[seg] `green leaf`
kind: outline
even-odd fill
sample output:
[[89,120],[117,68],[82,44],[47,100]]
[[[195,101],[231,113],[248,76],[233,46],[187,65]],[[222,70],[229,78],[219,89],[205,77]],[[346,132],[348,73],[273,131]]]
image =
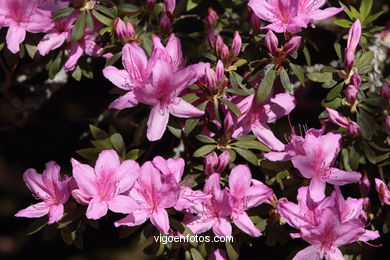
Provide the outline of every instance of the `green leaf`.
[[341,60],[343,59],[342,57],[342,53],[341,46],[340,44],[336,42],[335,44],[334,42],[334,48],[339,59]]
[[58,20],[65,18],[72,14],[75,9],[71,7],[67,8],[65,8],[57,10],[53,15],[53,20],[57,21]]
[[235,248],[234,247],[230,242],[227,242],[225,243],[227,254],[230,260],[237,260],[239,257],[239,250]]
[[134,13],[140,11],[140,8],[137,6],[132,4],[126,3],[121,3],[123,4],[119,5],[118,9],[122,12],[127,13]]
[[232,149],[236,151],[239,155],[252,164],[256,166],[258,166],[258,159],[256,155],[252,152],[249,150],[237,147],[233,147]]
[[216,142],[215,140],[207,136],[203,135],[197,135],[196,137],[200,142],[204,143],[215,144]]
[[100,13],[95,10],[92,10],[92,13],[95,18],[102,23],[106,25],[111,27],[113,24],[113,22],[114,20]]
[[108,17],[112,19],[112,20],[116,18],[114,14],[111,10],[104,6],[100,5],[95,5],[94,8],[96,10]]
[[[200,118],[196,118],[194,119],[190,119],[186,120],[185,125],[185,130],[184,132],[186,136],[190,136],[189,135],[197,125],[200,120]],[[197,106],[197,108],[204,111],[208,103],[208,101],[206,101]]]
[[28,236],[36,233],[42,229],[47,225],[48,218],[49,217],[46,216],[36,219],[29,224],[26,231]]
[[311,66],[311,57],[309,52],[306,46],[304,46],[303,51],[306,61],[307,65]]
[[341,92],[343,88],[344,84],[344,82],[341,82],[329,91],[326,97],[326,101],[331,101],[335,99]]
[[293,71],[295,75],[296,75],[302,86],[305,86],[305,82],[304,81],[305,77],[303,72],[302,72],[301,68],[296,65],[292,63],[289,63],[290,67]]
[[337,19],[339,20],[335,20],[334,23],[339,26],[343,28],[350,28],[352,24],[352,22],[348,20],[344,19]]
[[284,88],[288,93],[292,94],[293,90],[292,85],[290,81],[289,76],[285,69],[282,69],[282,70],[279,75],[281,82]]
[[204,260],[204,259],[197,249],[193,248],[191,248],[190,251],[191,255],[193,260]]
[[306,75],[311,81],[318,82],[322,83],[327,82],[332,80],[333,74],[329,72],[316,72],[312,73],[307,73]]
[[371,127],[369,123],[365,118],[360,115],[360,113],[357,113],[357,123],[360,127],[360,131],[363,137],[368,140],[371,140],[372,136],[372,131]]
[[366,19],[364,23],[367,24],[368,24],[374,21],[380,17],[384,12],[385,11],[382,11],[378,12],[372,15],[367,18]]
[[268,71],[262,81],[258,89],[257,96],[257,100],[259,104],[262,104],[269,96],[272,90],[275,78],[275,70],[272,69]]
[[114,149],[117,151],[119,155],[123,158],[125,157],[126,149],[124,141],[122,137],[119,133],[116,133],[109,137],[111,143],[112,143]]
[[366,74],[371,71],[373,66],[374,53],[375,52],[369,51],[357,58],[356,65],[355,65],[360,75],[361,74]]
[[208,154],[216,149],[217,145],[213,144],[208,144],[210,145],[205,145],[196,150],[193,155],[195,157],[202,157]]
[[105,131],[95,126],[90,124],[89,126],[91,134],[92,134],[92,136],[95,140],[99,140],[104,139],[109,137],[108,133]]
[[367,142],[364,142],[363,145],[364,153],[366,157],[372,164],[376,164],[376,156],[374,151],[371,147]]
[[221,103],[226,105],[236,116],[240,116],[241,115],[241,111],[240,110],[235,104],[228,100],[224,99],[220,98],[222,99],[219,99],[219,100]]
[[90,12],[87,12],[87,17],[86,21],[87,27],[89,27],[92,32],[94,29],[94,25],[93,18]]
[[89,160],[93,161],[97,159],[100,151],[95,148],[85,148],[83,149],[77,150],[76,153],[80,155],[82,157],[88,160]]
[[362,0],[359,10],[360,14],[360,17],[363,23],[370,13],[372,8],[373,2],[373,0]]
[[126,154],[125,158],[126,160],[130,159],[133,160],[137,160],[144,152],[144,150],[140,149],[134,149],[130,151]]
[[256,140],[239,140],[241,141],[237,141],[231,144],[233,146],[237,146],[246,149],[255,149],[267,152],[270,152],[271,150],[263,144]]
[[72,72],[72,76],[76,81],[80,81],[82,77],[82,72],[80,66],[77,66],[75,70]]
[[78,17],[73,27],[71,34],[71,40],[72,42],[76,42],[80,40],[83,36],[85,31],[87,21],[87,17],[86,12],[81,12],[81,13]]

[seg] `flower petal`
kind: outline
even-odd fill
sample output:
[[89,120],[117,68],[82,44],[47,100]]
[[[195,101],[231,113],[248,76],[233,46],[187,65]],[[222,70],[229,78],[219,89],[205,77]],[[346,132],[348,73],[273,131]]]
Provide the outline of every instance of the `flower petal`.
[[148,127],[147,132],[147,136],[148,140],[152,141],[156,141],[162,138],[167,126],[169,118],[169,114],[168,110],[164,109],[160,103],[159,103],[154,106],[153,107],[150,113],[149,118],[147,123]]
[[105,201],[101,201],[100,198],[93,198],[89,203],[87,210],[86,215],[88,219],[92,219],[96,220],[99,219],[107,214],[108,208],[107,202]]
[[165,234],[168,234],[170,229],[169,222],[168,214],[166,210],[162,208],[158,207],[157,207],[151,215],[150,218],[151,221],[154,226]]
[[118,195],[116,196],[107,202],[108,204],[108,208],[112,211],[117,213],[121,213],[128,214],[132,212],[139,206],[137,202],[135,200],[128,196],[122,195]]

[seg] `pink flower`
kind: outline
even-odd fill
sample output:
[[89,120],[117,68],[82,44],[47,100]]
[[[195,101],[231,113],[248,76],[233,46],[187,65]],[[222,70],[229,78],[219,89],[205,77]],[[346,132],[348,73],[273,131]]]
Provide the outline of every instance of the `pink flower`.
[[55,162],[51,161],[46,164],[46,168],[42,175],[37,173],[35,169],[29,169],[24,172],[23,178],[28,188],[35,196],[43,201],[28,207],[15,214],[16,217],[38,218],[48,214],[49,218],[48,224],[52,224],[59,221],[62,217],[64,212],[64,205],[68,200],[70,195],[69,192],[69,183],[70,179],[66,175],[63,181],[60,177],[60,167]]
[[64,65],[65,71],[71,71],[75,69],[78,61],[84,53],[90,56],[98,56],[103,49],[96,42],[97,33],[100,28],[100,24],[95,24],[92,32],[89,27],[86,27],[83,37],[77,42],[72,42],[70,50],[68,59]]
[[218,15],[217,14],[212,7],[209,7],[208,10],[208,15],[205,19],[206,24],[209,26],[213,26],[217,23],[218,19]]
[[329,132],[323,136],[323,130],[310,129],[306,134],[305,138],[294,136],[293,137],[290,144],[286,146],[286,151],[281,153],[275,152],[268,153],[264,156],[271,161],[276,161],[291,160],[295,168],[297,168],[305,178],[311,179],[309,190],[314,201],[319,201],[323,199],[325,195],[326,182],[335,185],[344,185],[350,183],[358,183],[361,177],[361,174],[357,172],[348,172],[332,167],[334,164],[340,150],[341,138],[341,134]]
[[255,237],[260,236],[261,232],[255,226],[245,211],[259,205],[273,195],[273,191],[271,189],[261,182],[252,178],[249,167],[245,165],[238,165],[233,168],[229,176],[230,205],[232,209],[231,217],[236,226],[243,231],[248,234]]
[[218,156],[217,156],[216,152],[213,152],[207,155],[204,160],[204,172],[208,175],[210,175],[214,173],[221,173],[226,167],[229,163],[230,159],[230,155],[229,151],[225,151]]
[[53,27],[53,22],[51,18],[51,12],[37,8],[39,3],[37,0],[9,0],[0,2],[0,27],[9,27],[6,37],[7,48],[13,53],[19,53],[20,45],[24,40],[26,36],[26,32],[36,33],[47,32]]
[[78,203],[88,205],[86,216],[90,219],[98,219],[106,215],[108,210],[119,213],[129,213],[133,211],[137,205],[135,201],[124,193],[130,190],[133,186],[137,178],[139,169],[138,163],[132,160],[126,160],[121,163],[118,154],[113,150],[105,150],[100,153],[96,162],[95,169],[86,164],[82,164],[72,158],[73,176],[79,188],[72,191],[72,195]]
[[359,135],[360,131],[360,128],[358,124],[354,122],[347,118],[337,111],[333,109],[329,108],[326,108],[327,113],[328,115],[328,119],[333,123],[337,125],[347,129],[349,134],[356,136]]
[[278,39],[275,35],[270,29],[266,34],[265,39],[265,45],[269,51],[272,55],[278,57],[281,52],[288,55],[298,50],[301,43],[301,37],[299,36],[292,37],[284,46],[283,48],[279,49],[278,47],[279,43]]
[[208,177],[206,181],[203,192],[206,194],[212,194],[212,198],[194,207],[193,212],[197,212],[197,216],[192,216],[188,218],[184,221],[187,226],[193,233],[198,234],[205,232],[212,229],[214,233],[219,236],[231,236],[232,228],[231,224],[227,218],[231,215],[232,210],[229,204],[230,198],[228,191],[225,189],[221,190],[220,183],[220,174],[215,173]]
[[233,57],[237,57],[241,51],[242,44],[242,40],[238,32],[236,31],[235,30],[233,41],[231,47],[231,56]]
[[65,18],[55,22],[54,26],[42,39],[39,43],[37,47],[38,51],[39,51],[40,55],[44,56],[48,54],[52,50],[56,49],[62,46],[65,42],[70,40],[71,32],[73,25],[77,18],[76,13]]
[[164,12],[168,12],[172,14],[173,14],[174,10],[176,6],[176,0],[164,0]]
[[276,138],[267,124],[273,122],[281,117],[289,114],[295,107],[295,100],[293,96],[284,92],[283,94],[277,94],[267,102],[263,104],[258,104],[255,95],[251,94],[236,104],[242,113],[242,114],[238,119],[238,125],[236,130],[234,131],[233,136],[235,138],[242,135],[248,134],[251,130],[257,136],[258,140],[274,150],[280,151],[284,150],[284,144]]
[[114,223],[117,227],[122,225],[131,226],[136,226],[140,225],[149,219],[155,227],[166,234],[169,232],[169,219],[166,209],[174,206],[178,200],[180,191],[176,185],[169,182],[163,182],[164,178],[161,173],[153,164],[154,163],[148,161],[141,166],[138,180],[133,189],[129,192],[129,196],[135,200],[138,205],[129,215]]
[[148,125],[147,136],[150,141],[160,140],[166,129],[170,114],[182,118],[197,117],[205,113],[183,100],[179,96],[186,87],[197,81],[199,77],[204,75],[206,63],[200,63],[185,67],[179,39],[172,34],[166,47],[161,44],[161,40],[157,37],[153,37],[154,47],[151,57],[148,62],[146,54],[139,46],[134,43],[125,45],[123,49],[123,63],[126,70],[119,70],[111,65],[103,70],[103,74],[113,83],[117,86],[128,91],[124,96],[114,101],[110,106],[110,108],[122,109],[135,106],[139,102],[152,106],[152,108],[147,125]]
[[326,0],[315,1],[311,0],[250,0],[248,5],[260,19],[267,21],[272,23],[263,28],[272,30],[278,33],[282,33],[288,31],[292,33],[297,33],[301,31],[301,28],[306,28],[308,24],[313,22],[313,21],[326,19],[335,15],[342,11],[345,7],[339,8],[328,8],[323,10],[319,9],[326,3]]
[[359,220],[353,219],[345,222],[341,221],[335,208],[326,208],[319,214],[320,221],[318,226],[303,226],[300,230],[302,239],[311,244],[312,245],[298,252],[293,259],[296,260],[307,259],[320,260],[324,257],[329,260],[333,259],[336,260],[340,260],[345,259],[338,247],[352,243],[358,240],[365,232],[364,225]]
[[380,200],[385,204],[388,205],[390,205],[390,192],[386,184],[381,180],[376,178],[375,181],[375,185],[377,193],[378,192]]
[[357,19],[354,24],[350,28],[348,36],[347,47],[345,51],[344,60],[344,64],[347,70],[350,71],[354,65],[355,56],[355,52],[358,44],[359,43],[362,31],[361,24],[359,19]]
[[386,116],[386,122],[385,120],[386,126],[386,128],[389,133],[390,133],[390,116],[388,116],[390,115]]

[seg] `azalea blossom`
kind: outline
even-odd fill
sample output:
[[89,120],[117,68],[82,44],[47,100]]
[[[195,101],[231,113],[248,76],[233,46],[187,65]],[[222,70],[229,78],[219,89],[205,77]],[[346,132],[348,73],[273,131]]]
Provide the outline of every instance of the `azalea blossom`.
[[9,27],[6,37],[7,48],[13,53],[17,53],[20,49],[20,45],[25,39],[27,32],[36,33],[47,32],[52,28],[54,24],[51,18],[51,12],[46,10],[40,9],[38,0],[2,0],[0,3],[0,27]]
[[103,49],[96,41],[96,38],[98,34],[98,30],[101,28],[101,24],[94,24],[94,30],[91,30],[87,25],[83,36],[80,40],[76,42],[72,42],[70,49],[69,56],[67,60],[64,65],[65,71],[73,71],[76,67],[78,61],[85,52],[88,56],[93,56],[95,57],[99,55]]
[[35,169],[29,169],[24,172],[23,177],[24,181],[31,192],[38,198],[42,200],[42,202],[37,203],[19,211],[19,212],[15,214],[16,217],[37,218],[45,215],[49,215],[48,225],[59,221],[62,217],[64,212],[64,205],[68,200],[70,195],[69,188],[69,184],[70,178],[66,176],[61,181],[60,172],[60,167],[53,161],[46,163],[46,168],[42,174],[37,173]]
[[76,21],[77,17],[76,13],[75,13],[65,18],[54,22],[54,26],[42,39],[39,43],[37,47],[38,51],[39,51],[40,55],[45,56],[51,51],[60,47],[66,42],[70,40],[72,28],[75,21]]
[[119,226],[123,225],[130,226],[136,226],[140,225],[149,219],[154,226],[167,235],[169,231],[169,219],[166,209],[174,206],[178,200],[180,194],[180,190],[176,184],[171,182],[165,182],[161,172],[156,168],[152,162],[148,161],[143,164],[140,169],[138,179],[133,189],[129,192],[129,196],[137,202],[138,206],[133,210],[129,212],[130,214],[124,218],[115,222],[115,226]]
[[344,92],[346,97],[346,99],[349,103],[353,105],[357,99],[357,98],[361,84],[362,81],[360,75],[356,72],[354,73],[353,73],[350,79],[350,83]]
[[360,131],[360,129],[359,125],[355,122],[354,122],[347,118],[337,111],[333,109],[329,108],[326,108],[327,113],[328,115],[328,119],[333,123],[347,129],[349,134],[356,136],[359,135]]
[[249,167],[245,165],[238,165],[233,168],[229,176],[230,205],[232,209],[231,217],[235,225],[244,232],[252,236],[256,237],[261,235],[261,232],[255,226],[245,211],[259,205],[273,195],[273,191],[271,189],[261,182],[252,178]]
[[324,135],[323,134],[323,130],[310,129],[304,138],[300,137],[294,135],[290,143],[286,147],[285,152],[271,152],[266,154],[265,157],[272,161],[276,161],[291,160],[295,168],[297,168],[305,178],[311,179],[310,185],[309,187],[311,195],[315,201],[320,201],[325,197],[325,193],[326,182],[335,185],[344,185],[350,183],[358,183],[361,177],[361,174],[357,172],[347,172],[333,167],[338,154],[340,152],[341,138],[341,134],[330,132]]
[[150,59],[148,60],[144,51],[134,43],[128,44],[123,48],[123,63],[126,70],[119,70],[112,66],[105,68],[103,72],[106,77],[117,86],[128,91],[125,95],[111,104],[110,108],[122,109],[135,106],[139,102],[152,106],[148,122],[147,136],[150,141],[160,140],[166,129],[170,114],[183,118],[197,117],[203,115],[204,111],[199,110],[179,97],[180,93],[188,86],[194,83],[200,76],[204,74],[206,64],[202,63],[184,67],[184,60],[182,55],[180,41],[172,34],[166,47],[162,46],[160,38],[153,37],[154,44],[154,48]]
[[123,194],[132,188],[138,176],[139,168],[138,163],[132,160],[126,160],[121,163],[118,154],[113,150],[104,150],[99,155],[94,168],[86,164],[82,164],[74,159],[72,159],[73,172],[73,176],[79,188],[72,191],[72,195],[76,201],[82,204],[88,205],[86,216],[90,219],[98,219],[106,215],[108,210],[119,213],[130,213],[138,206],[132,198]]
[[221,189],[220,184],[220,175],[217,173],[210,175],[206,181],[203,192],[206,194],[211,194],[213,197],[206,201],[201,204],[196,205],[193,210],[198,215],[189,217],[183,221],[191,231],[196,234],[200,234],[209,230],[212,229],[214,233],[218,236],[224,236],[226,237],[231,236],[232,228],[230,221],[228,219],[232,212],[232,210],[229,204],[230,202],[230,196],[227,189]]
[[388,205],[390,205],[390,192],[387,185],[381,180],[377,178],[375,180],[375,187],[377,192],[378,192],[380,200],[385,204]]
[[264,104],[258,104],[256,97],[254,94],[249,95],[236,104],[242,113],[242,114],[238,119],[237,127],[232,136],[235,138],[242,135],[248,134],[251,130],[262,143],[274,150],[279,151],[284,150],[284,144],[275,137],[268,124],[275,121],[281,117],[289,114],[295,107],[295,100],[293,96],[286,93],[276,95]]
[[282,48],[279,48],[279,41],[275,34],[270,30],[266,33],[265,40],[265,45],[269,51],[272,55],[272,56],[277,57],[282,54],[287,55],[288,55],[298,50],[301,43],[302,38],[299,36],[295,36],[290,39]]
[[248,5],[260,19],[271,23],[263,28],[268,29],[275,31],[273,32],[282,33],[288,31],[292,33],[297,33],[301,31],[301,28],[306,28],[308,24],[317,21],[326,19],[335,15],[342,11],[346,7],[336,8],[333,7],[322,10],[320,9],[326,4],[327,0],[318,0],[320,1],[312,0],[250,0]]

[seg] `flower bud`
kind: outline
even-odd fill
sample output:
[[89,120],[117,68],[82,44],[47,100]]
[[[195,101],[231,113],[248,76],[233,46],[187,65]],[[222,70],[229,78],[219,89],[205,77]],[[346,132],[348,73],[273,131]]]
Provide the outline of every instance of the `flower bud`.
[[218,35],[215,42],[215,48],[216,52],[220,54],[223,48],[224,44],[224,42],[221,36],[219,35]]
[[386,127],[388,132],[390,133],[390,116],[389,114],[386,118]]
[[211,26],[215,25],[218,19],[218,15],[217,14],[214,10],[214,9],[210,7],[208,10],[208,16],[206,18],[206,23],[210,26]]
[[350,121],[349,120],[349,124],[347,128],[349,134],[354,136],[358,136],[360,133],[360,127],[356,122]]
[[368,197],[369,192],[371,187],[370,180],[369,180],[367,172],[365,172],[362,177],[360,181],[359,180],[359,185],[361,196],[362,197]]
[[385,81],[382,86],[381,91],[380,89],[380,94],[383,98],[388,99],[390,99],[390,88],[386,81]]
[[353,85],[350,85],[346,88],[345,93],[344,91],[347,100],[350,104],[354,104],[357,98],[358,92],[357,88]]
[[235,30],[233,42],[231,48],[231,52],[233,57],[237,57],[241,51],[242,44],[242,40],[238,32],[236,31]]
[[302,38],[299,36],[295,36],[297,37],[293,37],[284,45],[283,50],[288,54],[292,53],[298,50],[300,46]]
[[230,58],[229,51],[228,47],[224,44],[220,53],[220,56],[223,61],[229,61]]
[[210,26],[210,27],[208,31],[208,41],[211,48],[212,49],[214,50],[216,46],[216,40],[215,31],[213,26]]
[[132,24],[128,22],[126,23],[122,22],[124,21],[118,17],[114,22],[113,28],[116,35],[118,39],[124,42],[127,42],[133,38],[135,38],[135,32],[134,28]]
[[174,10],[176,6],[176,0],[164,0],[164,12],[168,12],[172,14],[173,14]]
[[151,10],[154,9],[156,2],[156,0],[147,0],[146,3],[146,5],[147,9]]
[[204,172],[208,175],[210,175],[214,173],[216,168],[217,168],[218,164],[218,157],[216,153],[217,152],[212,152],[205,157],[204,162]]
[[212,69],[208,68],[204,69],[206,70],[205,75],[206,79],[206,83],[207,85],[210,89],[214,89],[216,87],[217,83],[217,78],[216,74]]
[[226,168],[229,163],[230,159],[230,155],[229,150],[228,152],[227,150],[223,152],[219,157],[218,168],[217,166],[216,171],[220,173],[221,172]]
[[362,30],[361,28],[361,24],[359,19],[357,19],[353,25],[351,27],[349,31],[347,45],[347,50],[353,53],[355,53],[357,46],[360,40]]
[[350,84],[354,86],[358,89],[360,88],[361,84],[362,81],[360,76],[359,74],[355,72],[351,77],[350,82]]
[[265,45],[269,51],[270,53],[274,55],[278,53],[278,43],[279,45],[278,39],[272,31],[273,30],[268,30],[265,37]]
[[170,34],[171,30],[171,26],[173,19],[173,18],[171,14],[167,12],[163,12],[163,13],[160,19],[160,29],[163,33],[168,34]]
[[218,60],[216,67],[216,76],[217,82],[221,82],[225,80],[225,74],[224,76],[225,71],[223,63],[221,60]]

